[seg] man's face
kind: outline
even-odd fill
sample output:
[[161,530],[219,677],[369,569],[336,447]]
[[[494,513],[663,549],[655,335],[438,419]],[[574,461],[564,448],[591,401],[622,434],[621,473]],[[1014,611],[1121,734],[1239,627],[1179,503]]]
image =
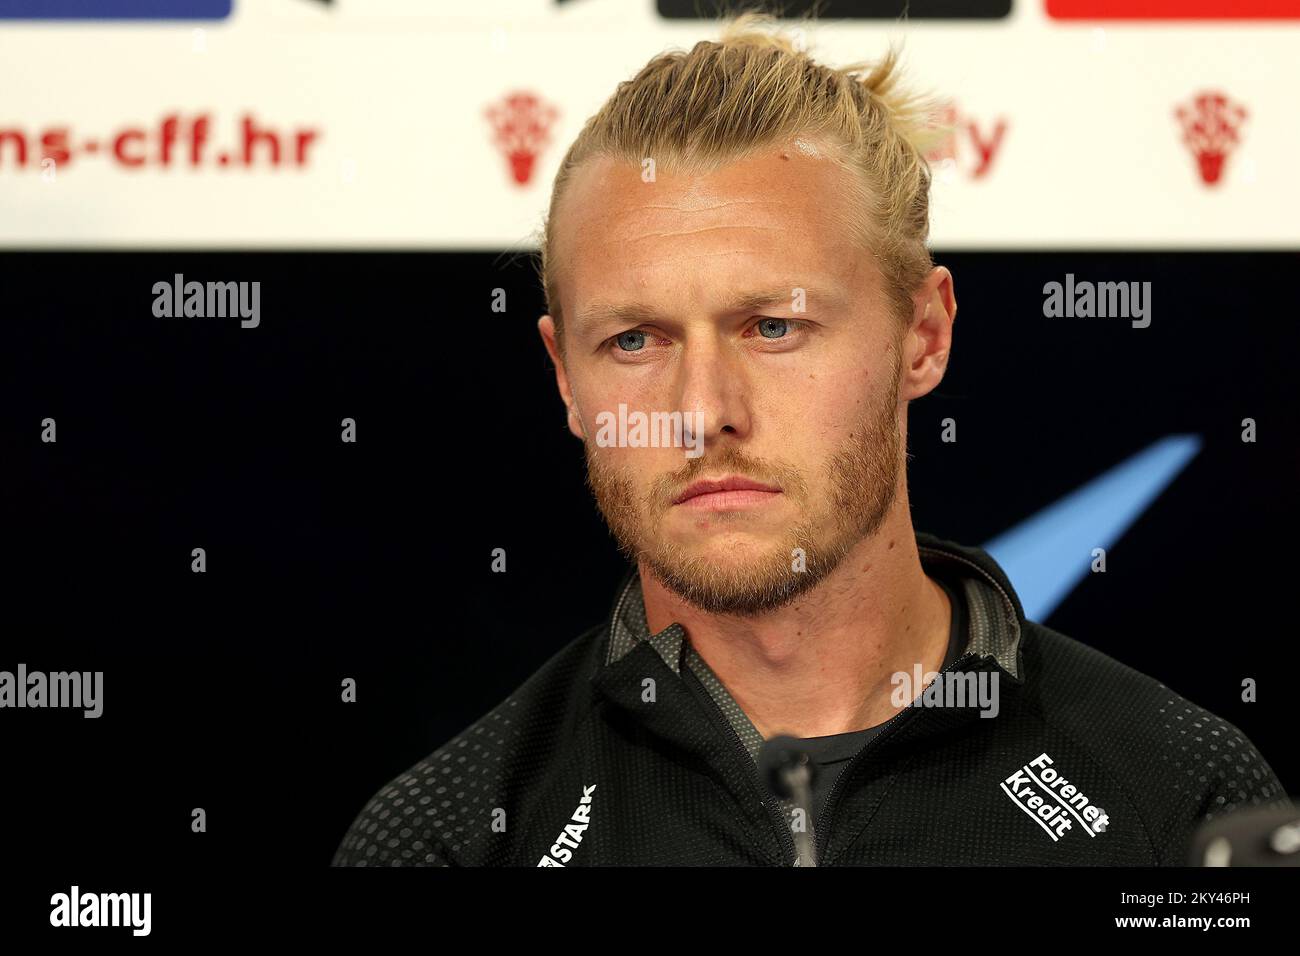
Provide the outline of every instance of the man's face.
[[[585,440],[589,486],[621,547],[682,598],[712,613],[753,614],[779,607],[825,578],[857,543],[877,530],[893,503],[903,463],[899,399],[900,327],[871,256],[839,217],[849,200],[849,174],[798,142],[728,165],[707,176],[665,174],[645,183],[639,167],[595,159],[577,170],[553,223],[565,337],[559,372],[573,431]],[[682,412],[685,442],[703,447],[619,447],[614,427],[622,404],[627,415]],[[745,479],[759,488],[716,491],[698,482]]]

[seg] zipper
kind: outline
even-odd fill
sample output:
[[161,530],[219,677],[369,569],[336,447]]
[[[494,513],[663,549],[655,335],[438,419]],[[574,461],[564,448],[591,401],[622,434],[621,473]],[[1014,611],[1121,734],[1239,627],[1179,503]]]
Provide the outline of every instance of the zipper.
[[[768,796],[754,760],[737,732],[706,688],[701,687],[701,691],[708,700],[709,709],[705,711],[710,713],[715,724],[721,724],[745,762],[752,768],[751,781],[762,798],[760,804],[767,812],[788,860],[792,861],[790,865],[797,865],[798,855],[794,839],[779,802],[774,795]],[[617,622],[627,598],[629,588],[625,587],[615,605],[613,621]],[[613,632],[616,623],[611,623],[610,640]],[[698,678],[692,672],[691,677],[698,682]],[[684,666],[682,670],[690,670]]]
[[[768,813],[769,819],[778,835],[778,841],[782,846],[789,865],[796,866],[798,861],[798,854],[793,835],[780,807],[780,801],[773,795],[768,795],[760,776],[756,762],[745,746],[743,741],[722,710],[706,689],[702,689],[711,706],[711,713],[715,723],[725,727],[728,735],[734,743],[737,750],[751,769],[750,778],[761,798],[760,804]],[[692,677],[698,681],[693,672]]]
[[[849,777],[854,767],[884,738],[909,715],[915,716],[916,709],[910,702],[897,714],[881,726],[880,730],[845,766],[837,776],[824,804],[825,816],[824,821],[816,827],[815,854],[818,866],[822,865],[823,856],[832,826],[839,796],[845,780]],[[966,652],[937,674],[935,678],[916,696],[921,697],[929,687],[940,680],[943,675],[958,668],[972,658],[979,659],[973,652]]]

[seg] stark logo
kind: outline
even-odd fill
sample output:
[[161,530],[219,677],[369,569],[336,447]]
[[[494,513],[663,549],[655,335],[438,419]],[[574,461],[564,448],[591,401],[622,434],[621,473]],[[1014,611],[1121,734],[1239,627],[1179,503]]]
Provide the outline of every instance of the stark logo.
[[589,820],[593,794],[596,784],[583,788],[583,794],[569,824],[566,825],[547,855],[543,855],[537,866],[563,867],[572,860],[574,851],[582,841],[583,835],[590,824]]
[[1091,838],[1105,831],[1109,823],[1108,815],[1053,767],[1053,760],[1045,751],[1001,782],[1001,789],[1017,806],[1034,820],[1055,843],[1076,823]]

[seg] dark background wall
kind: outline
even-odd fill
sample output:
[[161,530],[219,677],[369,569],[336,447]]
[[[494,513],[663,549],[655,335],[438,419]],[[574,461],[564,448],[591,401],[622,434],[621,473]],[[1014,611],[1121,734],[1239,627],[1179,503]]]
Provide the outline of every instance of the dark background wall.
[[[104,716],[17,710],[5,715],[5,760],[26,782],[0,788],[0,809],[15,826],[16,854],[133,865],[324,867],[355,812],[380,785],[486,712],[560,646],[606,615],[622,563],[584,487],[581,448],[569,435],[535,323],[542,304],[530,261],[506,254],[364,253],[157,253],[10,253],[0,256],[4,535],[8,559],[0,669],[104,670]],[[960,307],[951,372],[938,391],[911,407],[911,485],[916,527],[977,545],[1169,433],[1199,433],[1204,449],[1109,553],[1107,574],[1091,576],[1044,622],[1121,660],[1242,727],[1294,795],[1300,787],[1290,654],[1296,635],[1292,574],[1299,464],[1294,370],[1300,337],[1284,294],[1298,257],[1280,253],[937,253],[954,272]],[[1070,272],[1080,279],[1153,282],[1153,324],[1140,330],[1121,319],[1044,319],[1042,286]],[[152,286],[179,271],[188,279],[261,281],[261,323],[152,317]],[[193,807],[204,807],[213,839],[195,840],[188,825]],[[207,549],[208,573],[190,573],[191,548]],[[40,421],[57,419],[58,444],[41,444]],[[958,442],[940,442],[940,419],[958,420]],[[343,417],[357,419],[357,444],[339,442]],[[491,550],[507,549],[508,573],[490,573]],[[1258,442],[1240,441],[1242,418],[1258,420]],[[340,702],[342,678],[358,681],[358,702]],[[1240,701],[1243,678],[1258,680],[1259,702]],[[507,313],[489,309],[495,287],[507,290]]]

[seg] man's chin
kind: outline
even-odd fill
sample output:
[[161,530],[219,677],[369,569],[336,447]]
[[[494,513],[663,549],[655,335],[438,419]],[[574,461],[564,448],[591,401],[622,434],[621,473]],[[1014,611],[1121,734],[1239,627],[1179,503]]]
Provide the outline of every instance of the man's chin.
[[643,560],[647,568],[662,585],[689,604],[709,613],[751,616],[775,610],[788,604],[816,583],[819,576],[795,570],[794,559],[788,551],[742,546],[723,548],[712,546],[695,550],[673,549],[643,554]]
[[793,575],[776,578],[763,582],[741,579],[736,580],[714,577],[694,578],[666,569],[655,572],[661,583],[686,603],[709,614],[752,617],[772,612],[788,605],[815,583]]
[[790,562],[788,551],[784,544],[788,535],[774,535],[758,534],[748,529],[719,530],[703,535],[691,535],[661,534],[658,540],[660,553],[671,554],[676,561],[733,569],[738,572],[779,562],[788,566]]

